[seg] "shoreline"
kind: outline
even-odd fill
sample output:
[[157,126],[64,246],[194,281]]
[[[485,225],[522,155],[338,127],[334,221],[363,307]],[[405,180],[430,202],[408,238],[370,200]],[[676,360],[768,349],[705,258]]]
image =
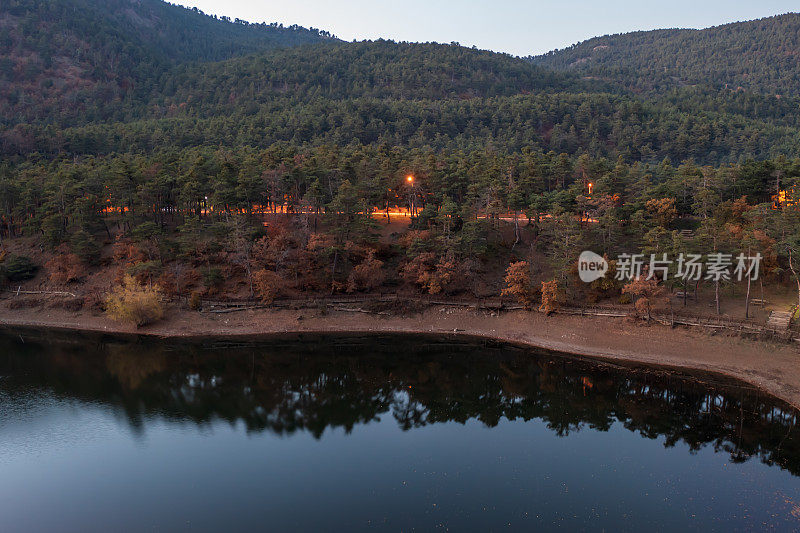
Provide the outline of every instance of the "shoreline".
[[82,312],[75,313],[57,309],[24,309],[10,310],[0,308],[0,330],[10,333],[32,330],[65,334],[76,333],[106,334],[129,340],[144,339],[195,342],[207,340],[254,340],[300,335],[379,335],[383,334],[438,335],[503,343],[520,347],[548,350],[564,355],[631,367],[637,365],[679,372],[702,372],[735,379],[800,409],[800,351],[798,347],[652,324],[646,325],[617,318],[583,317],[558,315],[547,317],[539,313],[513,311],[500,314],[466,309],[432,308],[417,314],[389,316],[338,311],[323,312],[318,310],[249,310],[223,315],[175,310],[162,322],[139,329],[115,323],[104,317]]

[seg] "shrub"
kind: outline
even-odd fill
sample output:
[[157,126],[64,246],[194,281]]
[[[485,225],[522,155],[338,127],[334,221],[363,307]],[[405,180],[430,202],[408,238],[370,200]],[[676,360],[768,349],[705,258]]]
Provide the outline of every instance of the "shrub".
[[659,285],[659,281],[655,278],[647,279],[643,274],[637,278],[630,281],[622,290],[623,294],[627,294],[635,298],[634,305],[637,314],[650,320],[653,306],[661,303],[666,300],[665,296],[666,292],[663,286]]
[[24,281],[34,278],[39,267],[34,264],[30,258],[23,256],[9,255],[4,263],[5,276],[11,281]]
[[164,314],[160,290],[156,287],[148,287],[140,284],[131,275],[125,275],[121,285],[112,290],[106,297],[106,313],[113,320],[132,324],[138,327],[161,320]]
[[407,280],[417,284],[423,292],[431,294],[440,294],[448,289],[456,274],[457,266],[456,262],[452,259],[444,257],[439,258],[434,252],[425,252],[415,257],[404,266],[401,272],[402,276]]
[[657,220],[658,224],[664,228],[668,227],[677,216],[676,202],[674,198],[663,198],[659,199],[652,199],[646,202],[646,208],[653,218]]
[[558,284],[556,279],[548,282],[542,282],[542,289],[541,304],[539,310],[549,315],[558,309],[559,304],[558,291]]
[[263,269],[255,273],[253,281],[255,291],[263,303],[267,305],[271,304],[280,293],[284,285],[284,280],[275,272]]
[[215,293],[223,283],[225,279],[220,268],[218,267],[209,267],[203,274],[203,281],[208,293],[211,294]]
[[202,304],[201,297],[201,293],[198,291],[192,291],[189,301],[189,308],[196,311],[200,309]]
[[128,265],[125,270],[126,274],[134,277],[141,281],[150,281],[162,271],[162,262],[157,260],[150,261],[146,261],[138,262]]
[[363,262],[353,268],[348,279],[347,292],[353,292],[359,290],[372,290],[381,286],[385,280],[385,274],[382,268],[384,263],[376,258],[374,251],[370,251]]
[[84,269],[80,259],[76,254],[70,253],[62,247],[57,254],[46,263],[45,267],[49,274],[50,281],[56,284],[61,285],[76,281],[80,278],[83,273]]

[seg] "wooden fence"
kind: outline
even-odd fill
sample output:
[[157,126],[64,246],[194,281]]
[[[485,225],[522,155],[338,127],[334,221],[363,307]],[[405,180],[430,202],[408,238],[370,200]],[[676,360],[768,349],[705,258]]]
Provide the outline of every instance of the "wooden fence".
[[[253,309],[273,308],[282,309],[309,309],[328,308],[341,311],[380,314],[388,314],[397,309],[418,309],[430,307],[456,307],[497,312],[524,309],[519,304],[500,298],[469,299],[463,298],[446,298],[427,296],[405,296],[392,293],[375,295],[343,295],[277,299],[267,306],[257,299],[225,300],[202,299],[200,303],[202,311],[212,313],[227,313]],[[685,326],[734,331],[740,334],[767,335],[785,340],[793,339],[795,332],[790,328],[780,328],[757,322],[751,319],[736,319],[728,317],[701,315],[680,310],[670,313],[651,313],[652,320],[668,326]],[[622,318],[632,316],[634,312],[632,307],[594,305],[581,307],[562,306],[555,313],[568,315]],[[19,288],[5,290],[17,296],[37,294],[76,297],[74,293],[53,291],[24,291]],[[189,305],[189,299],[185,297],[177,299],[180,304]],[[383,310],[379,304],[387,304]]]
[[[212,300],[202,300],[201,305],[206,312],[225,313],[248,309],[270,308],[287,309],[306,309],[326,307],[343,311],[385,314],[390,313],[356,307],[343,307],[368,304],[397,303],[397,308],[408,307],[457,307],[498,312],[523,309],[523,307],[501,298],[471,299],[424,297],[403,296],[396,294],[384,294],[380,295],[349,295],[325,296],[310,298],[278,299],[268,306],[254,299],[230,301]],[[763,334],[788,340],[792,338],[794,332],[769,326],[751,319],[737,319],[729,317],[702,315],[682,310],[670,313],[651,313],[652,321],[673,327],[678,326],[698,327],[710,329],[721,329],[750,334]],[[582,307],[561,306],[555,313],[568,315],[622,318],[632,316],[634,312],[631,307],[597,305]]]

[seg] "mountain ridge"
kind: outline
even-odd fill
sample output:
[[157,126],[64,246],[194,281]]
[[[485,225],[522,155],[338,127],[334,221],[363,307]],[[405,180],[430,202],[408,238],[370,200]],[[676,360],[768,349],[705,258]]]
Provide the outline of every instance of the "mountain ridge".
[[[329,33],[297,27],[285,28],[279,25],[251,24],[208,16],[198,10],[185,8],[157,0],[8,0],[0,10],[0,81],[5,81],[6,89],[0,89],[0,108],[4,116],[16,115],[24,121],[46,118],[57,107],[94,100],[113,102],[121,100],[131,91],[146,85],[175,64],[202,61],[217,61],[278,47],[291,46],[334,39]],[[101,112],[91,119],[108,118]]]
[[535,64],[561,71],[568,71],[592,77],[611,78],[623,87],[634,91],[662,93],[673,88],[688,85],[707,85],[716,89],[721,88],[750,91],[779,96],[800,96],[800,67],[797,60],[800,55],[800,13],[788,13],[754,20],[725,24],[702,29],[663,29],[631,32],[594,37],[566,48],[527,58]]
[[[0,155],[21,159],[33,154],[78,156],[202,146],[265,147],[274,142],[298,144],[395,144],[399,146],[468,151],[487,144],[512,154],[524,149],[652,162],[691,159],[706,165],[800,154],[799,96],[776,97],[761,90],[732,90],[716,86],[719,76],[695,80],[692,74],[729,41],[740,47],[759,49],[761,41],[740,39],[751,30],[768,44],[780,36],[789,48],[799,41],[796,35],[783,36],[780,28],[800,28],[800,14],[712,28],[723,36],[703,30],[658,30],[599,37],[542,59],[527,59],[453,44],[401,43],[385,40],[343,43],[324,31],[233,22],[155,0],[65,0],[61,3],[13,0],[0,14],[0,76],[9,82],[0,88],[0,110],[5,131],[0,130]],[[677,74],[633,69],[644,43],[654,43],[648,53],[662,62],[677,35],[701,36],[696,45],[713,50]],[[750,58],[750,70],[766,74],[762,79],[751,79],[755,88],[764,89],[774,77],[766,54]],[[608,58],[570,68],[586,52]],[[779,74],[800,79],[798,65],[787,65]],[[208,26],[214,30],[205,44],[193,47]],[[617,46],[629,54],[609,54],[604,46]]]

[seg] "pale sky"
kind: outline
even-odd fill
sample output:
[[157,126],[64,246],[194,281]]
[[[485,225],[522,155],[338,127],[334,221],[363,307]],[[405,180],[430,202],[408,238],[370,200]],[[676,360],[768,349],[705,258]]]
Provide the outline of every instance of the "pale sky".
[[445,43],[456,41],[463,45],[520,55],[538,54],[600,35],[658,28],[700,28],[737,21],[747,20],[800,10],[797,1],[765,0],[660,0],[651,2],[620,0],[463,0],[459,1],[421,0],[390,1],[381,0],[171,0],[179,4],[198,8],[208,14],[225,15],[254,22],[279,22],[285,25],[295,24],[327,30],[344,40],[385,38],[400,41],[433,41]]

